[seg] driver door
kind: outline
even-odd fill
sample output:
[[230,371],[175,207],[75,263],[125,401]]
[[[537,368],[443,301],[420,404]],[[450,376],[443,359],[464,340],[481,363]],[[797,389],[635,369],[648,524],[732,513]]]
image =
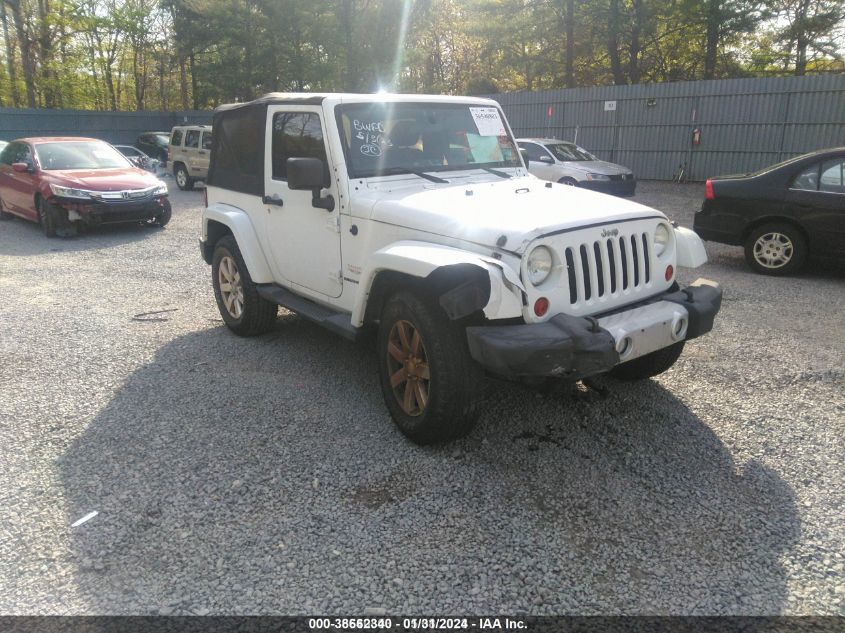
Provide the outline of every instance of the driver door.
[[330,194],[338,201],[337,185],[329,175],[330,154],[324,139],[325,126],[320,109],[306,106],[269,106],[266,123],[264,207],[266,249],[272,254],[275,277],[330,297],[339,297],[342,291],[339,204],[331,212],[312,206],[312,191],[292,190],[288,187],[286,161],[293,157],[318,158],[325,164],[326,184],[322,194]]

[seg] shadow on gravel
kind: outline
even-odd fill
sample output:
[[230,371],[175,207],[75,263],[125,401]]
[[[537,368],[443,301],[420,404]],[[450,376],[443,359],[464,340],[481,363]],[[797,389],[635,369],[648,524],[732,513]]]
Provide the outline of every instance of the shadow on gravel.
[[8,238],[0,243],[0,256],[29,256],[63,252],[74,252],[108,248],[146,239],[153,236],[162,230],[160,227],[151,227],[138,224],[128,224],[108,225],[87,229],[82,233],[72,238],[46,238],[39,224],[18,218],[0,222],[0,230],[7,234]]
[[134,373],[58,463],[68,524],[95,510],[100,514],[71,531],[76,567],[75,582],[89,613],[360,613],[369,606],[413,613],[528,613],[774,614],[784,608],[785,577],[779,560],[799,538],[800,523],[792,492],[775,471],[755,461],[736,461],[721,440],[679,400],[654,381],[631,386],[604,380],[605,395],[561,389],[542,395],[512,384],[493,383],[483,419],[469,438],[437,448],[411,446],[394,428],[382,404],[370,345],[351,345],[296,317],[285,317],[273,333],[258,339],[239,339],[220,327],[179,337],[160,349],[152,362]]

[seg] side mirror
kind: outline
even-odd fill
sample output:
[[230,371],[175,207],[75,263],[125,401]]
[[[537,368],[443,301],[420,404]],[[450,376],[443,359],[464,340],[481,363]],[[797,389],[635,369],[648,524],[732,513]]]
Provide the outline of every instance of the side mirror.
[[526,168],[528,168],[530,161],[529,157],[528,152],[525,148],[520,148],[520,153],[524,162]]
[[324,164],[321,160],[314,158],[288,158],[286,162],[288,186],[291,190],[312,190],[312,207],[325,209],[330,212],[334,210],[335,205],[333,196],[329,195],[324,198],[321,197],[321,190],[327,183]]
[[544,155],[539,158],[539,161],[548,164],[552,164],[554,163],[554,159],[550,156]]
[[33,167],[29,163],[19,162],[14,164],[13,162],[12,167],[15,172],[24,173],[30,173],[34,171]]

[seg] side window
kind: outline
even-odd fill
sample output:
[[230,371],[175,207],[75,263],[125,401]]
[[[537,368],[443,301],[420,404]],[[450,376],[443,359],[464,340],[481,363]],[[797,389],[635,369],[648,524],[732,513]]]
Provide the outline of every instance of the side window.
[[199,146],[200,130],[188,130],[185,136],[185,148],[198,148]]
[[845,194],[845,159],[834,159],[834,160],[823,162],[821,166],[821,173],[819,191]]
[[288,158],[298,157],[315,158],[322,160],[327,170],[327,162],[325,148],[319,115],[315,113],[306,113],[302,112],[290,113],[281,112],[274,115],[273,124],[272,149],[272,178],[278,180],[287,180],[286,163]]
[[174,129],[171,136],[170,144],[174,146],[181,146],[182,142],[182,130],[178,129]]
[[0,164],[10,165],[14,162],[13,157],[17,151],[16,146],[18,145],[15,143],[11,143],[6,146],[0,154]]
[[202,135],[202,140],[201,145],[202,149],[207,150],[211,150],[212,140],[212,131],[204,131]]
[[524,142],[520,142],[518,146],[522,149],[525,149],[529,159],[532,161],[539,161],[542,156],[548,156],[548,153],[540,146],[534,143]]
[[818,188],[819,164],[816,163],[806,168],[792,181],[791,188],[794,189],[812,191],[816,191]]

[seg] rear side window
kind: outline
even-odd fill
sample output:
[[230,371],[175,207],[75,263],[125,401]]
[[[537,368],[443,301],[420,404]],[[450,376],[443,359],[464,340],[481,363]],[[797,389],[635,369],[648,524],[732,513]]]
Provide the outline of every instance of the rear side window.
[[13,157],[17,151],[17,143],[11,143],[6,146],[0,154],[0,164],[10,165],[14,162]]
[[819,166],[818,162],[800,172],[793,181],[791,188],[799,190],[816,191],[818,188]]
[[835,159],[835,160],[823,162],[821,166],[820,186],[819,187],[820,191],[845,194],[845,159]]
[[199,143],[200,131],[196,130],[188,130],[185,136],[185,147],[192,148],[199,148]]
[[287,180],[286,164],[287,158],[300,157],[321,159],[327,171],[326,154],[319,114],[302,112],[290,113],[281,112],[274,115],[273,124],[272,151],[272,178],[278,180]]
[[264,190],[263,169],[264,164],[265,126],[266,107],[262,104],[240,106],[229,110],[216,112],[214,117],[212,150],[207,184],[213,186],[254,195],[262,195]]
[[171,137],[170,144],[174,146],[181,146],[182,142],[182,138],[183,134],[181,129],[173,129]]
[[534,161],[539,161],[542,156],[548,157],[549,156],[547,151],[537,144],[526,142],[517,143],[521,149],[525,149],[529,160]]
[[212,132],[208,131],[204,131],[202,137],[202,149],[207,150],[211,150],[212,140]]

